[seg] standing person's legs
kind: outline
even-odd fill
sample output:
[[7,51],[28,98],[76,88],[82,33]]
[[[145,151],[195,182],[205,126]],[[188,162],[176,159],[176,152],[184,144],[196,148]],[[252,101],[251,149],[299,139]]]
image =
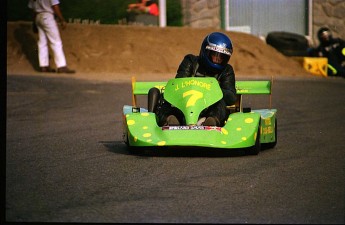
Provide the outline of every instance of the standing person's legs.
[[44,22],[43,24],[44,19],[42,15],[43,14],[38,14],[36,18],[36,22],[38,31],[38,41],[37,43],[38,47],[38,51],[39,65],[41,68],[44,67],[48,67],[49,65],[49,53],[47,35],[46,37],[45,31]]
[[47,38],[48,38],[53,54],[55,63],[58,68],[66,66],[66,62],[65,55],[63,50],[63,46],[58,27],[53,15],[54,14],[46,13],[41,13],[44,14],[44,19],[43,21]]

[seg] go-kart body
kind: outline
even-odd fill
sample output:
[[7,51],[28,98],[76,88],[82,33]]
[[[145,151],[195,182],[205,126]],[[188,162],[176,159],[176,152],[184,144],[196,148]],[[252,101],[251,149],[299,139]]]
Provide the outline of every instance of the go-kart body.
[[[228,107],[231,112],[224,126],[220,127],[214,126],[203,126],[198,122],[201,111],[220,100],[223,96],[222,92],[215,78],[200,78],[190,77],[188,78],[178,78],[172,79],[167,82],[136,82],[133,78],[132,82],[133,94],[133,105],[124,105],[123,110],[124,140],[128,146],[132,147],[159,146],[188,146],[218,148],[254,148],[254,154],[258,153],[261,144],[275,145],[277,136],[276,121],[276,109],[259,109],[248,112],[244,112],[241,102],[242,94],[271,94],[271,81],[237,81],[236,86],[238,98],[238,102],[234,105]],[[187,125],[158,127],[155,113],[149,112],[145,108],[136,106],[136,95],[146,95],[151,87],[156,87],[164,91],[164,99],[182,111]]]

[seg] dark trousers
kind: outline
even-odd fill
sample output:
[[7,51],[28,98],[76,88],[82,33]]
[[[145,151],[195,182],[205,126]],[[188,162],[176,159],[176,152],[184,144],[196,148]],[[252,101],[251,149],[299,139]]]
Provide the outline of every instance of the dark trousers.
[[329,54],[328,59],[328,64],[329,65],[333,68],[332,69],[328,66],[328,68],[327,74],[330,76],[338,76],[345,77],[345,67],[342,66],[339,62],[339,61],[334,54]]
[[[158,120],[158,124],[159,126],[163,126],[166,121],[167,117],[170,115],[175,115],[179,121],[181,125],[186,125],[185,119],[183,114],[178,108],[170,106],[172,105],[166,101],[162,101],[161,104],[159,104],[157,108],[156,113]],[[230,113],[230,111],[226,109],[226,104],[224,100],[222,99],[209,107],[202,111],[199,117],[199,118],[204,117],[214,117],[220,122],[219,126],[223,126],[228,117]]]

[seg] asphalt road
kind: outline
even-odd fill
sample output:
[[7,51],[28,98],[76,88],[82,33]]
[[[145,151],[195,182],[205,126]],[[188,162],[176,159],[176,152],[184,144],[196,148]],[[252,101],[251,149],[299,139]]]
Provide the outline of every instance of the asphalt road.
[[[115,83],[89,82],[74,79],[7,75],[6,144],[6,221],[45,222],[101,222],[122,223],[153,222],[176,223],[306,223],[344,224],[345,200],[345,103],[345,79],[275,79],[273,86],[273,108],[278,108],[278,143],[275,148],[263,151],[257,156],[244,156],[240,151],[224,153],[213,151],[149,152],[145,155],[130,155],[122,141],[122,105],[131,103],[130,83]],[[246,101],[245,106],[256,108],[267,108],[268,98],[255,97]]]

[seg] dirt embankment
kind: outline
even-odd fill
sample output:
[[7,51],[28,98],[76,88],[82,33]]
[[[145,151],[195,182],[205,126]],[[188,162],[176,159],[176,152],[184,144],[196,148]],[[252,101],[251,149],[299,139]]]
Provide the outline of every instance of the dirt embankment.
[[[77,78],[114,81],[119,80],[129,80],[133,75],[142,80],[165,80],[174,76],[179,64],[187,53],[198,54],[202,40],[207,34],[218,30],[209,28],[205,29],[171,27],[163,28],[143,26],[97,25],[68,24],[67,28],[61,31],[67,62],[69,67],[78,71],[73,75],[58,75],[62,76],[72,76]],[[225,33],[232,39],[234,46],[234,52],[230,62],[234,67],[237,79],[243,76],[267,77],[292,76],[297,77],[310,76],[299,63],[289,57],[285,56],[255,36],[242,33],[220,31]],[[21,74],[48,75],[37,72],[38,65],[36,41],[38,36],[31,31],[31,23],[25,22],[7,22],[7,74]],[[51,57],[51,65],[55,67],[54,63]],[[53,77],[58,74],[48,74]]]

